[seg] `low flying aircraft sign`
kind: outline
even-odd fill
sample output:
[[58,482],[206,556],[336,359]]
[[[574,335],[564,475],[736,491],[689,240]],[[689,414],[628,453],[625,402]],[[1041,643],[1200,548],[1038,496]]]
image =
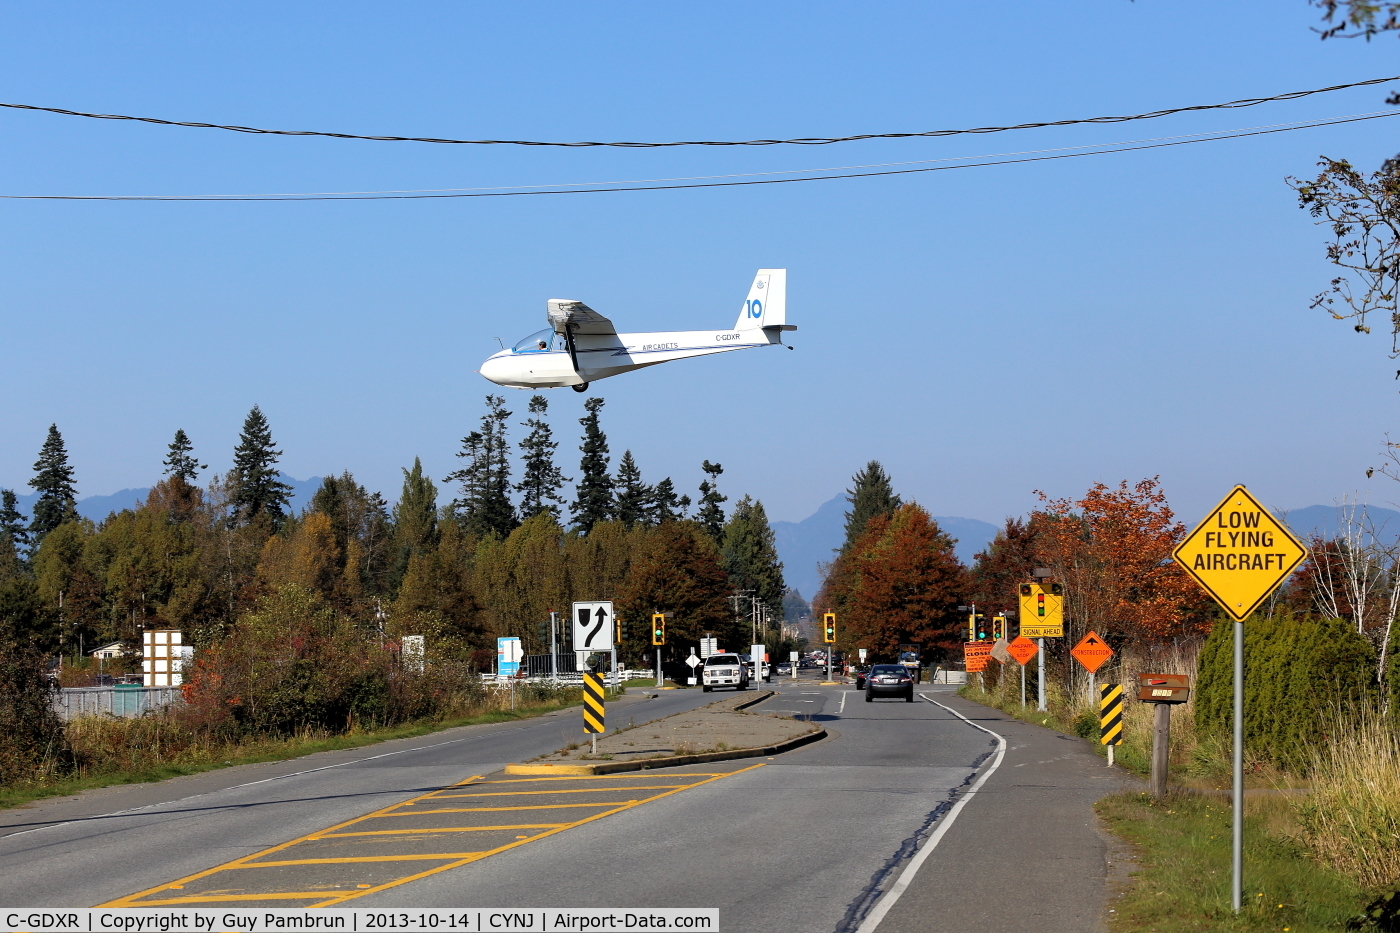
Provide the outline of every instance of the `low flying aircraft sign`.
[[692,331],[618,334],[612,322],[577,300],[549,299],[547,317],[550,326],[491,356],[481,365],[480,374],[497,385],[526,389],[568,386],[581,393],[593,381],[669,361],[741,349],[781,344],[781,332],[798,330],[785,322],[786,269],[766,269],[758,271],[734,327],[726,331]]

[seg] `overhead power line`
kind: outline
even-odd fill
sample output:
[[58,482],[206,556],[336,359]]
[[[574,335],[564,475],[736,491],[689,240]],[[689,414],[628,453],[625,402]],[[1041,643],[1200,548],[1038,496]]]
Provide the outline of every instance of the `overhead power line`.
[[1256,98],[1248,98],[1222,103],[1178,107],[1138,114],[1024,123],[1016,125],[906,132],[860,134],[841,137],[818,137],[732,141],[610,142],[579,141],[575,142],[487,139],[465,139],[357,134],[340,132],[272,129],[114,114],[93,113],[53,107],[0,102],[0,108],[43,112],[102,120],[131,121],[170,126],[215,129],[248,134],[315,137],[376,141],[407,142],[458,145],[507,145],[574,148],[585,147],[652,148],[694,146],[726,146],[821,145],[875,139],[897,139],[994,133],[1016,130],[1091,124],[1111,124],[1158,118],[1179,113],[1251,107],[1264,103],[1297,99],[1345,89],[1374,85],[1400,80],[1400,75]]
[[968,158],[994,161],[963,161],[957,164],[782,178],[747,178],[743,180],[687,181],[680,183],[612,183],[613,187],[574,187],[522,186],[511,189],[453,189],[432,191],[243,195],[28,195],[0,194],[0,200],[214,202],[417,200],[606,193],[734,187],[901,175],[1038,162],[1129,152],[1264,135],[1400,116],[1400,111],[1386,111],[1298,124],[1235,131],[1195,138],[1170,138],[1166,141],[1151,141],[1140,144],[1113,144],[1089,151],[1055,151],[1051,154],[1012,158],[985,156]]

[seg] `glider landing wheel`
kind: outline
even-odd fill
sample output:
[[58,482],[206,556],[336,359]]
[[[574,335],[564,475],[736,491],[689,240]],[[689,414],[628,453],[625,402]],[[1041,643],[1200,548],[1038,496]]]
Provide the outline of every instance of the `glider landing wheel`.
[[585,382],[580,384],[576,384],[572,386],[573,390],[580,393],[586,392],[589,386],[589,383]]

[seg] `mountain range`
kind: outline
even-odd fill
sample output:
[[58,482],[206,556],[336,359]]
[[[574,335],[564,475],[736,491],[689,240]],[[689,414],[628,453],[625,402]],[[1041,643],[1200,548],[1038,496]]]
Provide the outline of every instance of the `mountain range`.
[[[770,523],[774,531],[778,553],[784,565],[784,577],[788,586],[797,590],[808,600],[814,598],[823,578],[817,565],[830,561],[845,538],[844,526],[848,501],[844,494],[835,497],[821,505],[811,516],[799,522],[774,521]],[[971,565],[977,552],[981,551],[992,541],[999,527],[980,520],[948,516],[934,516],[940,528],[956,540],[955,553],[964,564]]]
[[[150,494],[150,487],[124,489],[109,495],[95,495],[78,499],[76,505],[79,515],[95,522],[101,521],[114,512],[136,507]],[[293,488],[290,500],[292,513],[299,512],[308,506],[322,482],[322,477],[312,477],[306,480],[298,480],[282,474],[281,480]],[[38,497],[38,492],[25,495],[16,495],[19,510],[28,516]]]

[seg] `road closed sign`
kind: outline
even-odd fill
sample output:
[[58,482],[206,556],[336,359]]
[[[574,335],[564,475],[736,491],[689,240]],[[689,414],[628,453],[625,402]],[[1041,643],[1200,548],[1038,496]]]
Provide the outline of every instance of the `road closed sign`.
[[1172,554],[1178,564],[1236,621],[1244,621],[1308,556],[1308,549],[1241,486],[1236,486],[1176,548]]

